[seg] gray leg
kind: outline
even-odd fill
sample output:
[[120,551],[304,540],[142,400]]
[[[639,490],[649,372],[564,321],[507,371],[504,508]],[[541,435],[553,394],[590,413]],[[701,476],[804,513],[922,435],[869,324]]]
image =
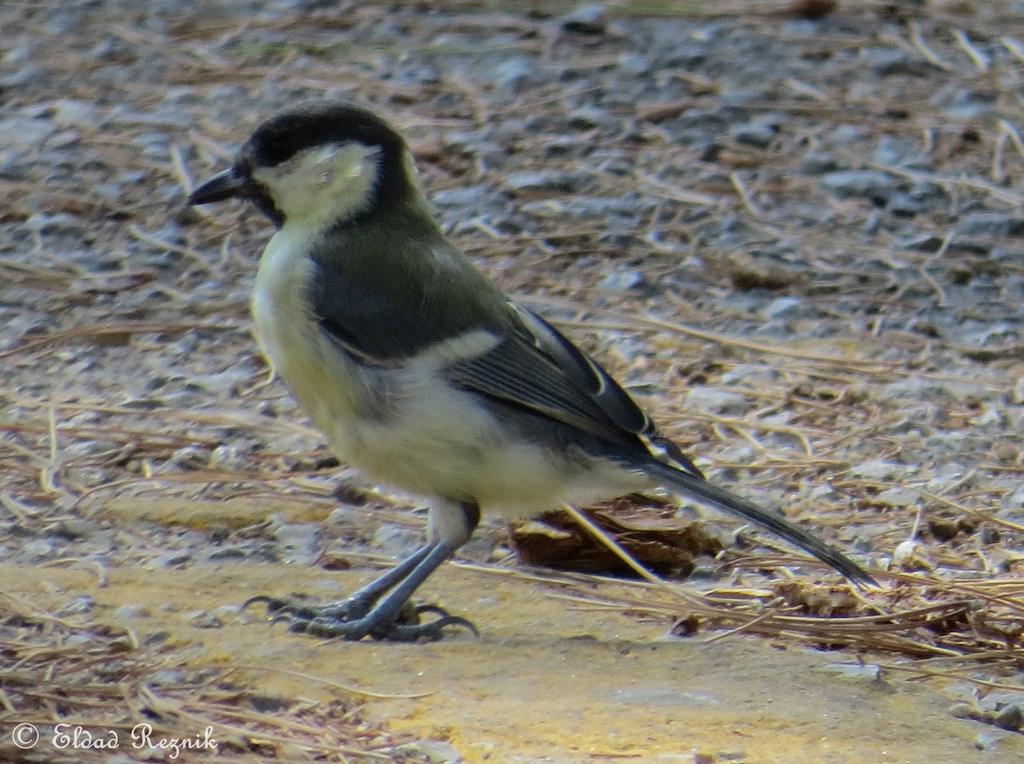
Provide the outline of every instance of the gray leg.
[[343,601],[320,606],[269,597],[254,597],[245,604],[264,601],[275,618],[289,621],[291,630],[321,636],[357,640],[369,635],[376,639],[396,641],[417,641],[421,639],[439,639],[445,626],[455,625],[464,626],[477,633],[472,624],[435,606],[418,606],[416,613],[435,612],[441,617],[429,623],[400,623],[402,612],[415,590],[470,537],[479,520],[480,512],[475,502],[437,502],[431,509],[429,534],[430,541],[396,566]]

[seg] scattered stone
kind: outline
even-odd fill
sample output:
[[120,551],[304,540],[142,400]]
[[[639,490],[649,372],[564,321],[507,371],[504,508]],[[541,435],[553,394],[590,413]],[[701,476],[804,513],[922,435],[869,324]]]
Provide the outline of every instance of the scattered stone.
[[878,203],[885,203],[893,193],[896,187],[896,183],[893,177],[883,172],[867,170],[842,170],[826,174],[822,179],[821,183],[826,190],[841,198],[847,198],[866,197]]
[[293,700],[280,696],[254,693],[248,696],[248,700],[253,710],[259,713],[275,713],[287,710],[292,704]]
[[208,465],[210,460],[210,453],[208,449],[198,446],[188,446],[174,451],[162,467],[162,471],[199,470],[205,469]]
[[56,616],[61,618],[70,616],[87,614],[95,610],[96,606],[95,600],[91,595],[83,594],[72,598],[69,603],[55,613]]
[[995,112],[999,95],[997,91],[980,89],[965,88],[957,91],[951,96],[944,90],[940,90],[935,101],[942,105],[944,113],[954,119],[961,121],[974,121],[986,119],[992,117]]
[[622,120],[603,109],[592,107],[584,107],[573,111],[569,114],[568,127],[575,130],[587,130],[595,128],[602,128],[608,131],[619,131],[622,127]]
[[636,269],[623,269],[609,272],[596,286],[603,291],[617,293],[622,292],[626,292],[642,288],[646,283],[644,274],[640,271]]
[[512,58],[501,62],[494,69],[493,77],[496,84],[502,92],[517,94],[538,83],[537,67],[527,59],[521,58]]
[[916,541],[908,540],[897,545],[892,556],[892,568],[908,571],[925,570],[932,570],[934,567],[927,555],[925,548]]
[[49,559],[56,555],[57,547],[54,541],[49,538],[37,538],[23,544],[20,548],[20,554],[29,560],[37,562]]
[[925,252],[933,253],[939,250],[943,243],[944,237],[926,233],[912,236],[896,243],[895,248],[905,250]]
[[995,726],[1014,732],[1019,732],[1024,724],[1024,713],[1020,705],[1014,704],[1006,706],[993,717],[992,721]]
[[560,28],[566,32],[597,36],[606,33],[606,10],[603,4],[596,3],[581,6],[560,19]]
[[510,173],[504,179],[504,184],[506,188],[514,192],[533,191],[549,191],[572,192],[580,190],[591,178],[590,174],[584,171],[571,172],[543,170],[545,171],[523,171]]
[[693,386],[688,391],[685,404],[696,411],[705,411],[728,416],[736,416],[745,412],[749,405],[746,397],[741,394],[708,386]]
[[216,629],[223,628],[224,624],[218,617],[206,611],[195,611],[185,616],[195,628],[206,629]]
[[730,127],[730,135],[735,142],[744,145],[748,145],[757,148],[767,148],[776,137],[778,130],[769,125],[761,124],[741,124]]
[[779,378],[779,372],[775,369],[764,365],[739,363],[722,374],[721,379],[722,383],[730,386],[743,384],[755,387],[762,384],[770,384]]
[[802,172],[812,175],[820,175],[838,170],[840,169],[840,164],[837,158],[833,155],[829,153],[821,151],[813,151],[806,154],[801,163],[800,168]]
[[641,76],[647,74],[651,69],[651,65],[648,59],[644,56],[638,53],[632,52],[626,52],[619,57],[618,66],[623,73],[634,76]]
[[113,611],[114,618],[118,620],[128,620],[141,618],[151,616],[151,611],[140,605],[124,605],[117,608]]
[[209,455],[208,468],[212,470],[220,470],[230,472],[241,472],[245,470],[248,465],[248,459],[236,446],[229,444],[224,444],[215,448]]
[[272,531],[273,536],[282,549],[282,559],[304,565],[312,564],[319,554],[320,544],[320,525],[313,523],[284,523],[279,516],[275,516]]
[[226,619],[237,618],[241,612],[241,606],[226,604],[216,607],[211,613],[213,616],[219,619]]
[[243,545],[231,545],[209,551],[206,555],[206,560],[213,562],[222,561],[244,559],[249,554]]
[[405,526],[389,523],[380,526],[374,534],[373,543],[386,553],[397,558],[403,558],[422,546],[424,542],[423,534]]
[[745,443],[741,443],[727,448],[719,452],[716,456],[716,461],[722,464],[750,464],[758,457],[759,453],[752,445]]
[[52,103],[53,113],[53,120],[55,124],[63,128],[70,128],[96,130],[102,126],[104,118],[99,107],[94,103],[89,101],[73,99],[60,99]]
[[886,481],[897,478],[904,474],[906,470],[906,466],[901,464],[884,460],[874,460],[855,465],[851,467],[850,472],[851,476],[872,480]]
[[959,486],[965,486],[970,484],[961,482],[969,470],[962,464],[956,462],[952,462],[936,467],[933,476],[926,484],[925,488],[928,492],[940,495],[944,494],[955,484]]
[[928,528],[932,535],[936,540],[944,542],[952,540],[960,530],[957,522],[943,518],[933,518],[928,520]]
[[184,669],[176,668],[170,668],[168,669],[159,669],[153,672],[148,678],[148,682],[153,685],[160,687],[173,687],[185,684],[188,680],[188,674]]
[[192,552],[181,550],[183,551],[175,551],[156,556],[152,561],[157,567],[166,568],[178,568],[186,566],[192,559]]
[[989,733],[979,733],[974,740],[974,747],[978,750],[984,751],[994,749],[998,742],[998,738]]
[[762,312],[765,317],[771,320],[784,319],[791,319],[799,317],[803,312],[803,300],[796,297],[779,297],[774,299],[766,306]]
[[972,719],[977,718],[978,714],[974,707],[967,703],[955,703],[949,709],[949,713],[956,718],[965,719]]
[[873,663],[835,663],[833,664],[827,664],[826,668],[844,677],[860,680],[865,680],[871,683],[879,683],[884,681],[881,666]]
[[159,645],[167,642],[171,636],[170,632],[163,630],[159,630],[148,633],[141,641],[141,646],[150,646]]
[[52,121],[33,118],[18,114],[7,112],[0,124],[0,147],[4,151],[23,151],[42,144],[50,134],[56,130]]
[[888,506],[900,507],[912,505],[919,500],[920,496],[919,492],[911,488],[899,487],[894,487],[884,490],[873,498],[875,502]]
[[98,523],[89,519],[77,517],[68,517],[55,525],[49,533],[53,536],[55,536],[69,540],[78,540],[86,538],[93,534],[99,527]]
[[902,48],[865,48],[860,51],[862,56],[866,58],[873,71],[880,77],[885,77],[899,74],[924,77],[928,75],[933,66],[923,59],[915,57]]
[[964,216],[959,223],[956,230],[958,235],[971,236],[1011,237],[1024,235],[1024,218],[1007,213],[989,212],[973,212]]
[[883,165],[903,166],[912,165],[920,159],[919,147],[915,140],[903,137],[898,137],[884,133],[878,138],[873,157],[875,163]]
[[988,545],[997,543],[1002,539],[1000,532],[995,528],[987,525],[982,527],[980,534],[981,543]]

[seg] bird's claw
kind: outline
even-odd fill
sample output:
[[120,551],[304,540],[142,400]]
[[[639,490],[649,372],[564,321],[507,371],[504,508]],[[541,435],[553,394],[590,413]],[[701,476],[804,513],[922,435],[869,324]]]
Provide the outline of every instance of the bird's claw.
[[321,605],[311,603],[303,597],[285,598],[278,598],[265,595],[257,595],[246,600],[239,610],[244,611],[252,604],[265,604],[272,623],[293,618],[306,620],[325,619],[355,620],[364,617],[370,610],[372,602],[356,597]]
[[[302,600],[286,599],[260,595],[248,599],[242,606],[242,611],[254,604],[265,604],[272,625],[283,621],[289,623],[289,631],[327,638],[341,638],[354,641],[369,636],[376,640],[402,642],[435,641],[442,638],[444,628],[451,626],[464,628],[479,637],[479,632],[471,622],[464,618],[452,615],[438,605],[422,604],[406,608],[394,618],[389,620],[374,617],[369,602],[354,598],[324,605],[313,605]],[[425,623],[418,622],[418,616],[425,613],[437,614],[439,618]]]

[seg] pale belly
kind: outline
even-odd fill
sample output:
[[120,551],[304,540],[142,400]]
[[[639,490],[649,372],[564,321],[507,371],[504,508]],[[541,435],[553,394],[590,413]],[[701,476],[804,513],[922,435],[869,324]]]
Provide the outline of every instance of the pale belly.
[[257,312],[257,332],[265,353],[304,411],[323,434],[339,460],[360,470],[366,478],[424,496],[476,501],[485,512],[511,517],[526,517],[555,509],[563,502],[583,503],[617,496],[643,487],[647,481],[615,468],[589,469],[579,462],[514,438],[473,395],[447,387],[433,370],[412,368],[403,372],[388,369],[386,382],[380,370],[363,368],[330,343],[313,322],[293,323],[285,328],[269,314]]

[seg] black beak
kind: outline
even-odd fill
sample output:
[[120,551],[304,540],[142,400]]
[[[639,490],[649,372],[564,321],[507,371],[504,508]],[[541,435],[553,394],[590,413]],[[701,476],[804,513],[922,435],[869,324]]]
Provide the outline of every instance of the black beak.
[[193,190],[187,200],[187,204],[194,205],[212,203],[235,197],[247,198],[254,195],[255,185],[251,179],[241,174],[234,168],[230,168],[215,175]]

